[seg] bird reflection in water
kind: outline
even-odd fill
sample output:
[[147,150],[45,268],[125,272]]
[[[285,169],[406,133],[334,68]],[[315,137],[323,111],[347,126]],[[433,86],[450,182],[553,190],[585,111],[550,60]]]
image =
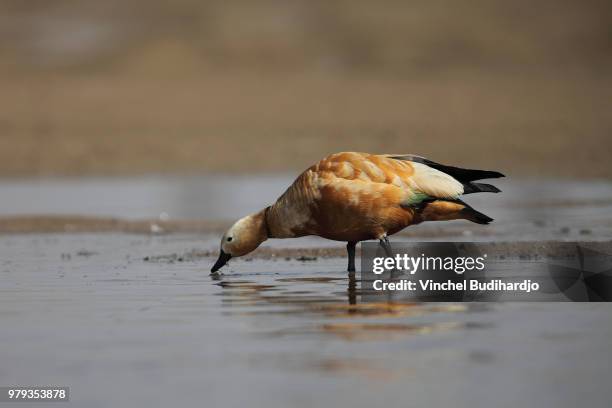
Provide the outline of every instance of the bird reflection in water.
[[[421,323],[410,322],[411,317],[424,316],[437,313],[465,313],[469,306],[462,304],[401,303],[387,301],[367,302],[360,301],[362,297],[361,283],[355,273],[350,273],[284,277],[258,275],[258,281],[247,280],[240,276],[210,275],[215,284],[223,289],[220,294],[225,315],[292,315],[317,316],[322,319],[310,326],[284,330],[274,333],[288,335],[302,333],[327,333],[346,340],[379,338],[381,333],[396,335],[411,335],[464,327],[466,325],[455,321],[441,323],[437,322]],[[367,320],[356,322],[336,321],[342,318],[362,318]]]

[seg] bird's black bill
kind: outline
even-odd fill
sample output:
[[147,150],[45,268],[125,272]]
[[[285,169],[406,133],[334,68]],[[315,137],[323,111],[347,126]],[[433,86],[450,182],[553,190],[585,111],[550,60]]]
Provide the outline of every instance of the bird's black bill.
[[216,272],[228,262],[228,260],[232,258],[232,255],[225,253],[222,249],[219,256],[219,257],[215,263],[211,270],[212,274]]

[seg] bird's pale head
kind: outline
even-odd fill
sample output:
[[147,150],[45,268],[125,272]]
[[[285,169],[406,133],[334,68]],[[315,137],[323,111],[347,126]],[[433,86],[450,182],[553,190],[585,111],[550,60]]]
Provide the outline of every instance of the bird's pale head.
[[249,215],[238,220],[228,229],[221,239],[220,250],[220,254],[218,259],[210,271],[215,272],[227,263],[229,259],[247,254],[254,250],[263,242],[268,238],[265,216],[265,209],[257,213]]

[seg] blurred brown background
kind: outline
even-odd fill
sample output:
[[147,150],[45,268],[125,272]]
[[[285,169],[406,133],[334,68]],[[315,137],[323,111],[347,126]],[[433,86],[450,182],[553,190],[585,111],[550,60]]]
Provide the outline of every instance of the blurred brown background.
[[608,1],[327,1],[322,0],[250,1],[121,1],[1,0],[0,5],[0,176],[108,174],[209,171],[298,171],[328,153],[341,150],[420,154],[452,164],[494,168],[521,176],[612,177],[612,3]]

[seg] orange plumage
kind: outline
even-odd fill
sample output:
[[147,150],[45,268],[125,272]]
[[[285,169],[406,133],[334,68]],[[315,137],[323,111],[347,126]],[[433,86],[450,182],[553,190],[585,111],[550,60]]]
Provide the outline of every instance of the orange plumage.
[[479,179],[501,177],[501,173],[487,171],[463,169],[439,164],[418,156],[408,155],[377,155],[365,153],[345,152],[330,155],[304,171],[273,205],[255,214],[245,217],[234,224],[223,237],[221,245],[221,255],[213,271],[223,265],[222,257],[240,256],[251,251],[267,238],[286,238],[314,235],[349,243],[349,270],[354,269],[354,246],[357,241],[376,239],[386,242],[386,238],[408,226],[425,221],[463,219],[485,224],[493,220],[459,200],[459,195],[477,192],[500,192],[495,186],[472,182]]

